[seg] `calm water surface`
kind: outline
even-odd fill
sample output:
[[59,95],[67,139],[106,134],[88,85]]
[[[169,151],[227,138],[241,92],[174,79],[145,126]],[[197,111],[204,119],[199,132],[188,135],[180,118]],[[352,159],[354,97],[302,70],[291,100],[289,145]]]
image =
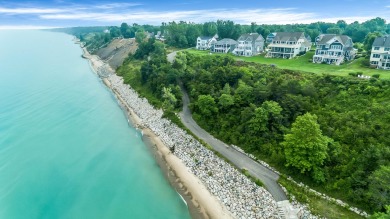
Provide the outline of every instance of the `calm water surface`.
[[41,31],[0,31],[0,219],[72,218],[189,218],[188,209],[174,189],[170,187],[153,158],[142,141],[138,132],[127,124],[127,120],[112,95],[90,69],[88,62],[81,58],[81,49],[71,41],[72,37],[64,34]]

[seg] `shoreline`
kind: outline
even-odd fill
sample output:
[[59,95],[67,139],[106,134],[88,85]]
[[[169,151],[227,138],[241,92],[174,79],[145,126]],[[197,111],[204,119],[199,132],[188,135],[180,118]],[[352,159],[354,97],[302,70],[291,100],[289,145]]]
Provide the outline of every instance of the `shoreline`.
[[130,106],[126,102],[115,88],[113,88],[111,82],[106,78],[100,73],[104,67],[103,74],[104,76],[108,72],[115,75],[115,71],[97,56],[89,54],[89,53],[86,49],[82,47],[83,53],[82,57],[88,60],[93,71],[101,78],[103,82],[111,91],[115,96],[126,115],[133,126],[142,130],[143,134],[143,140],[154,156],[156,161],[159,165],[165,176],[171,185],[185,201],[190,213],[191,217],[195,219],[222,218],[234,218],[231,214],[221,202],[213,195],[210,192],[197,176],[191,173],[182,161],[182,160],[175,156],[157,135],[151,130],[143,125],[142,121]]

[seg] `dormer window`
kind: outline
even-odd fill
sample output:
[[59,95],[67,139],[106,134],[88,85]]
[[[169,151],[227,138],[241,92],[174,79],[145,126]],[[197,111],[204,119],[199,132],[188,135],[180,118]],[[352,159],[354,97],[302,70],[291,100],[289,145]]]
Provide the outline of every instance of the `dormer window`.
[[387,47],[383,50],[386,51],[390,51],[390,47]]
[[381,48],[379,47],[374,47],[374,50],[379,50]]

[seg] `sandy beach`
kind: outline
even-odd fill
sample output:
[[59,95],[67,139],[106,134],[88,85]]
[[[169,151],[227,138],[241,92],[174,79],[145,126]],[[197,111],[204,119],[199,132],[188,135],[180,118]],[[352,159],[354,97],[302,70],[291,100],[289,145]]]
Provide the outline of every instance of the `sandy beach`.
[[[206,186],[196,176],[190,172],[183,162],[177,157],[171,153],[167,146],[166,147],[159,137],[148,128],[144,127],[140,118],[135,114],[133,110],[121,97],[115,89],[113,89],[110,83],[106,78],[102,78],[104,84],[112,90],[134,127],[141,129],[147,141],[154,150],[154,154],[158,163],[172,185],[186,201],[192,217],[195,218],[219,218],[223,219],[234,218],[231,214],[219,200],[207,190]],[[114,74],[116,73],[110,66],[105,64],[98,56],[89,54],[87,50],[83,47],[83,57],[90,61],[90,65],[94,72],[98,74],[98,70],[102,67]]]

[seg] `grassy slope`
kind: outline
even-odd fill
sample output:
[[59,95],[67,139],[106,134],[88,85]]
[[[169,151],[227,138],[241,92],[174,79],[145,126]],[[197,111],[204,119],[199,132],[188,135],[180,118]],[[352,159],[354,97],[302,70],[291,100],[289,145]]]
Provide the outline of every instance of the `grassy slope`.
[[294,195],[297,200],[301,203],[307,203],[312,213],[330,219],[341,219],[339,218],[348,219],[360,219],[365,218],[343,207],[337,205],[322,198],[318,197],[313,194],[306,191],[302,188],[297,186],[289,181],[283,177],[279,178],[279,183],[285,187],[289,192],[290,194]]
[[[314,56],[314,51],[310,51],[303,56],[292,59],[265,58],[264,54],[256,56],[250,57],[241,57],[233,56],[238,60],[263,64],[273,64],[282,69],[287,69],[305,72],[310,72],[318,74],[326,74],[346,76],[351,72],[361,72],[365,75],[379,74],[381,79],[390,79],[390,71],[375,69],[373,69],[360,65],[364,58],[360,58],[349,63],[343,64],[339,66],[323,64],[315,64],[308,61]],[[206,55],[211,54],[207,51],[200,51],[193,49],[188,49],[187,51],[195,54]],[[230,54],[218,54],[221,55],[232,55]]]

